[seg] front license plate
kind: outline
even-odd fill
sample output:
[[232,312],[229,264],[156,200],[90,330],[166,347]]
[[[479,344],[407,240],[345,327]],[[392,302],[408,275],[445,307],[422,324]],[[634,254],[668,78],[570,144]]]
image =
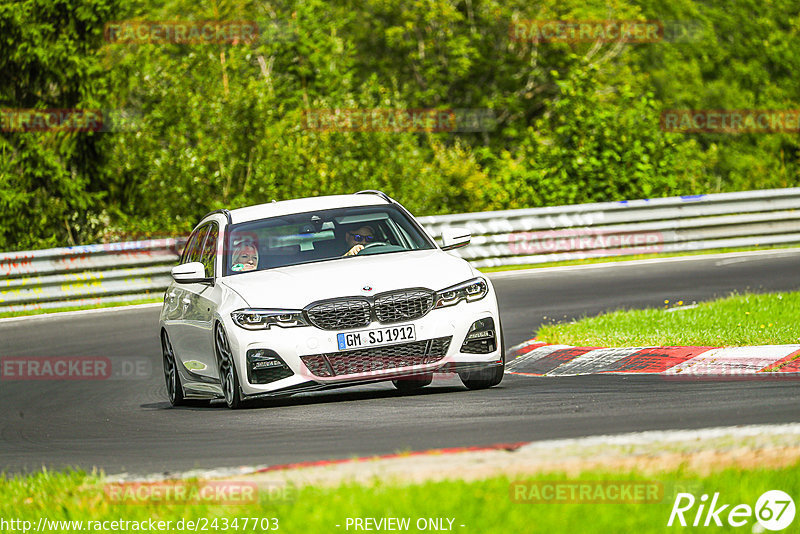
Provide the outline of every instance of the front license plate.
[[392,344],[406,342],[415,341],[415,325],[400,325],[398,326],[386,327],[370,330],[347,333],[341,333],[337,334],[338,349],[343,350]]

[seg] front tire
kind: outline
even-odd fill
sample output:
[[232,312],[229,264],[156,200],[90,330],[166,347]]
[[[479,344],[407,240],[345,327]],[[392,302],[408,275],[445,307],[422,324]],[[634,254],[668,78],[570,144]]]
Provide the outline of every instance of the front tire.
[[422,388],[430,384],[433,379],[433,373],[428,373],[400,379],[392,380],[392,382],[395,388],[402,392],[411,392]]
[[503,380],[505,365],[505,347],[504,336],[501,328],[497,328],[500,336],[500,364],[484,369],[473,371],[465,371],[458,374],[463,384],[470,390],[475,390],[486,389],[497,385]]
[[458,373],[463,384],[470,390],[475,390],[486,389],[498,385],[502,380],[504,373],[504,363],[485,369],[474,371],[469,371]]
[[187,404],[184,396],[177,365],[176,358],[166,331],[162,329],[161,338],[163,362],[165,376],[167,395],[172,406],[179,406]]
[[223,327],[218,323],[215,329],[215,345],[218,361],[221,387],[222,387],[226,404],[231,409],[236,409],[241,408],[244,402],[241,393],[240,384],[233,357],[228,340]]

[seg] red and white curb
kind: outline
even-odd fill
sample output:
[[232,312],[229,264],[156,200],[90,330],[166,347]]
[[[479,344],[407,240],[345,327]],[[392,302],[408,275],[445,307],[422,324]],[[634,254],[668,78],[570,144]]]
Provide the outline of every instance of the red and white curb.
[[535,340],[529,340],[510,349],[505,373],[532,376],[571,376],[591,374],[655,374],[673,376],[698,376],[750,375],[790,377],[792,373],[800,373],[800,345],[774,345],[739,347],[641,347],[619,348],[584,347],[549,344]]

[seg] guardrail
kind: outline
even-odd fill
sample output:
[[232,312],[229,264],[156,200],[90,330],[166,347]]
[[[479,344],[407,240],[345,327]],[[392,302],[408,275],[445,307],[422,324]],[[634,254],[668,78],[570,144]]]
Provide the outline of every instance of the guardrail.
[[[418,219],[434,237],[439,237],[443,229],[449,227],[465,227],[474,235],[470,246],[452,251],[478,267],[547,263],[568,260],[653,253],[670,253],[734,247],[800,244],[800,188],[782,189],[628,201],[424,217]],[[0,254],[0,312],[86,305],[104,302],[123,302],[159,297],[170,281],[169,269],[176,263],[183,240],[161,239]]]
[[170,282],[170,269],[177,262],[183,239],[158,239],[144,241],[91,245],[32,251],[6,253],[0,254],[0,312],[69,307],[115,302],[126,302],[159,297]]
[[443,229],[449,227],[465,227],[474,235],[470,246],[454,251],[477,267],[547,263],[568,260],[655,253],[669,253],[749,246],[800,244],[800,188],[781,189],[588,204],[466,214],[446,215],[420,218],[421,222],[434,237],[439,237]]

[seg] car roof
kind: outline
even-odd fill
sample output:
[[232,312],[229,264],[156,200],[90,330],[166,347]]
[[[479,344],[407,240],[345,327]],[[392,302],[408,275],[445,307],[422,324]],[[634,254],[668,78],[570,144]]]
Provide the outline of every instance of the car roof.
[[355,207],[377,205],[386,205],[388,202],[376,194],[352,194],[350,195],[338,195],[313,197],[273,202],[230,210],[231,222],[235,224],[271,217],[321,210],[349,207]]

